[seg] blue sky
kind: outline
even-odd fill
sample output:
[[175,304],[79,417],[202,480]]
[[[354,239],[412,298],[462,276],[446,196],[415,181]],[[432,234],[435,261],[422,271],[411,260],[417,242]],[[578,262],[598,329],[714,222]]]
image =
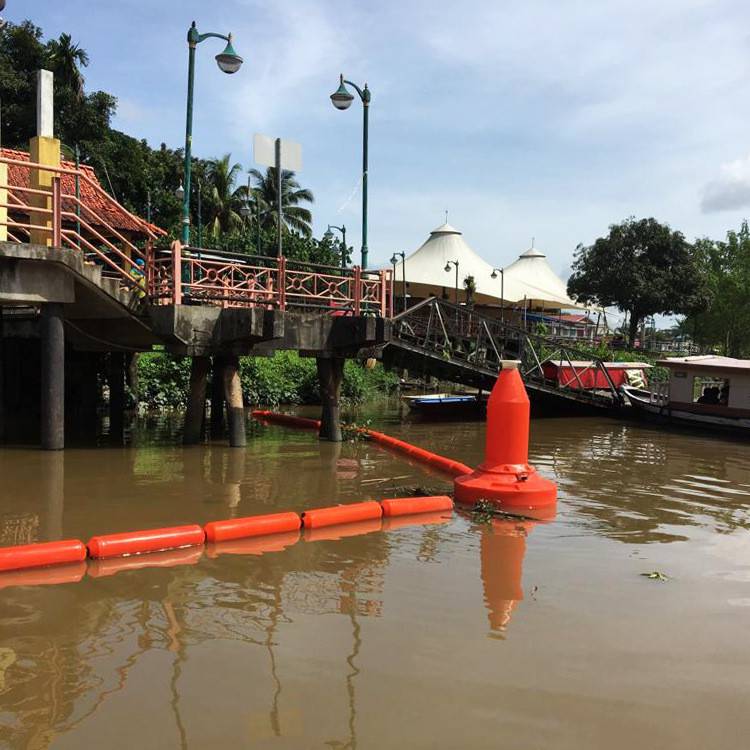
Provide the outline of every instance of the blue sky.
[[219,73],[212,57],[223,48],[219,40],[208,40],[198,48],[194,153],[204,158],[228,153],[248,169],[252,165],[252,136],[256,131],[300,141],[305,165],[298,179],[315,193],[316,234],[329,223],[346,224],[352,244],[359,248],[360,216],[361,105],[356,101],[348,112],[335,111],[328,100],[340,73],[372,88],[370,167],[370,264],[385,263],[394,250],[415,250],[449,210],[449,221],[463,231],[469,243],[493,265],[506,265],[535,240],[559,273],[567,271],[577,242],[590,243],[610,225],[630,215],[657,217],[687,235],[721,237],[750,213],[750,5],[741,0],[541,0],[478,2],[296,0],[292,2],[165,0],[8,0],[4,16],[13,22],[29,17],[51,37],[67,30],[89,53],[92,61],[85,73],[88,88],[103,88],[119,98],[115,126],[135,136],[176,147],[183,144],[187,57],[186,30],[194,18],[200,31],[234,32],[236,49],[246,63],[234,77]]

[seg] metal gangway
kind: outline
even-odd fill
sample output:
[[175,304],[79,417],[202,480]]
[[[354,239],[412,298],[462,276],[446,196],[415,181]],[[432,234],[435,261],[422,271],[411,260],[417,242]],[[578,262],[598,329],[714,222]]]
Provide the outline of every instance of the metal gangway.
[[[406,368],[415,373],[424,373],[440,379],[490,391],[504,358],[520,360],[520,371],[531,396],[543,396],[596,408],[609,409],[621,406],[623,399],[604,361],[600,358],[555,339],[531,332],[502,320],[477,313],[472,307],[457,305],[432,296],[392,318],[391,337],[382,354],[386,365]],[[552,368],[565,373],[564,377],[551,377]]]

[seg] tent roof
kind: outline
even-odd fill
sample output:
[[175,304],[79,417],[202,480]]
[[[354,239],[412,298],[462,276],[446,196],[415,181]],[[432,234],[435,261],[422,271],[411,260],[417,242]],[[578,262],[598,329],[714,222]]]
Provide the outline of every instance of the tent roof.
[[[451,265],[450,271],[446,272],[445,267],[449,261],[458,261],[459,285],[461,295],[463,295],[463,280],[470,275],[474,277],[476,287],[475,300],[479,302],[498,302],[501,298],[501,281],[499,273],[493,280],[493,267],[477,254],[468,244],[460,231],[447,222],[432,231],[426,241],[414,252],[406,258],[405,270],[411,293],[416,296],[440,296],[442,289],[453,290],[455,286],[455,268]],[[506,278],[504,292],[506,302],[516,301],[515,291],[511,289]],[[396,265],[395,279],[397,284],[402,277],[402,261]]]
[[546,258],[545,254],[536,248],[532,247],[520,255],[518,259],[503,269],[506,287],[510,284],[516,295],[520,290],[521,296],[513,301],[521,301],[524,297],[531,302],[532,306],[547,307],[553,306],[565,309],[578,308],[584,310],[586,306],[577,303],[568,296],[565,282],[554,272]]

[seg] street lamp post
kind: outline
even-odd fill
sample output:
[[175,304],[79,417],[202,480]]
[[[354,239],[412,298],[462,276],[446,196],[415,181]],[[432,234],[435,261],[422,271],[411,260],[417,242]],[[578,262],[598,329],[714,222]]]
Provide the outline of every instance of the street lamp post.
[[361,90],[354,82],[343,79],[343,73],[340,77],[340,86],[330,97],[333,104],[338,110],[347,110],[354,98],[348,90],[345,84],[351,85],[357,92],[363,104],[363,155],[362,178],[362,233],[361,268],[366,270],[368,261],[367,225],[368,217],[368,132],[369,109],[371,94],[367,84]]
[[405,312],[407,308],[406,291],[405,259],[405,251],[397,252],[399,251],[393,253],[390,261],[394,268],[393,283],[395,287],[397,258],[400,257],[402,264],[402,281],[403,303],[403,309]]
[[346,228],[344,224],[340,227],[328,224],[324,239],[332,240],[333,236],[331,230],[336,230],[340,232],[342,236],[341,247],[342,248],[341,255],[341,266],[342,270],[346,270],[346,262],[348,251],[348,247],[346,243]]
[[447,261],[444,271],[449,272],[451,268],[451,264],[455,266],[455,304],[458,305],[459,303],[458,297],[459,295],[459,260],[452,261]]
[[185,146],[184,163],[184,175],[183,180],[184,188],[182,226],[181,240],[183,245],[189,245],[190,237],[190,204],[192,131],[195,52],[197,45],[208,38],[215,37],[225,40],[227,44],[224,51],[215,56],[217,64],[221,71],[230,74],[237,72],[243,63],[242,58],[237,55],[232,45],[232,34],[227,36],[216,33],[199,34],[194,21],[187,33],[187,40],[189,47],[189,59]]
[[501,279],[501,322],[504,322],[504,274],[503,269],[499,268],[493,268],[491,275],[491,279],[496,279],[499,272]]

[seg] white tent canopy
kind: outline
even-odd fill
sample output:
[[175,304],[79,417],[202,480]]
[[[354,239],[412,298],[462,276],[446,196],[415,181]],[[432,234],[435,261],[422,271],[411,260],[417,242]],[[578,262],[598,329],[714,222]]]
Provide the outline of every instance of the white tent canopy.
[[520,255],[518,259],[503,269],[505,278],[505,284],[511,287],[517,296],[520,292],[520,297],[514,297],[513,302],[523,302],[524,297],[531,308],[535,307],[571,309],[586,309],[585,305],[578,304],[568,296],[565,282],[553,271],[543,252],[533,247]]
[[[448,272],[444,269],[449,261],[458,261],[459,300],[464,301],[464,279],[469,275],[473,276],[476,286],[475,301],[482,303],[498,303],[501,298],[501,281],[499,273],[494,280],[492,274],[494,269],[471,248],[465,240],[461,232],[446,222],[431,232],[429,238],[413,253],[406,258],[405,268],[409,294],[416,297],[443,296],[444,290],[452,300],[455,286],[456,270],[452,264]],[[395,266],[396,293],[400,293],[400,284],[402,277],[402,261]],[[506,279],[504,294],[507,303],[515,300],[516,290],[510,289]]]
[[[525,252],[514,262],[493,277],[493,267],[477,254],[468,244],[459,230],[446,222],[431,232],[429,238],[413,253],[406,258],[405,268],[409,294],[422,299],[431,296],[441,297],[445,292],[452,300],[455,283],[455,268],[452,264],[448,272],[444,269],[449,261],[458,261],[459,301],[464,299],[464,279],[469,275],[473,276],[476,285],[475,302],[487,304],[499,304],[503,297],[506,304],[527,304],[532,307],[561,308],[585,308],[568,297],[565,283],[555,274],[543,253],[533,248]],[[400,284],[403,277],[403,262],[398,262],[395,268],[396,294],[400,293]]]

